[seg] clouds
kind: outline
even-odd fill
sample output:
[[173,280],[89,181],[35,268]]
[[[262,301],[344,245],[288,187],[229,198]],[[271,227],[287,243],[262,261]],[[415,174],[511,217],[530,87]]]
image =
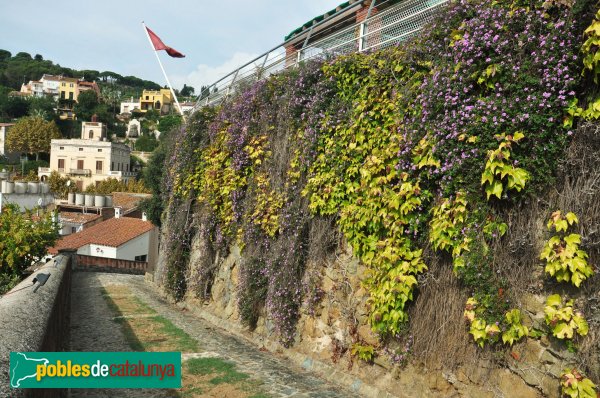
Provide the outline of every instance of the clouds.
[[0,43],[0,48],[16,53],[22,51],[41,55],[67,67],[114,71],[122,75],[132,75],[164,85],[164,80],[140,24],[141,19],[169,45],[186,54],[186,58],[174,60],[161,56],[166,70],[175,86],[180,89],[184,83],[199,90],[201,85],[211,84],[261,53],[282,42],[285,35],[318,14],[324,13],[339,4],[343,0],[304,0],[292,1],[270,0],[226,0],[219,2],[207,0],[175,0],[168,2],[157,0],[132,0],[125,2],[118,0],[105,0],[101,3],[72,0],[55,0],[50,7],[43,7],[43,17],[34,12],[40,7],[35,0],[0,1],[0,15],[7,16],[0,25],[0,38],[11,38]]
[[199,94],[201,86],[211,84],[235,70],[258,56],[258,54],[255,54],[243,52],[235,52],[232,56],[220,65],[212,66],[205,64],[201,64],[197,66],[196,70],[184,76],[172,76],[172,84],[177,88],[182,88],[184,83],[195,88],[196,90],[196,94]]

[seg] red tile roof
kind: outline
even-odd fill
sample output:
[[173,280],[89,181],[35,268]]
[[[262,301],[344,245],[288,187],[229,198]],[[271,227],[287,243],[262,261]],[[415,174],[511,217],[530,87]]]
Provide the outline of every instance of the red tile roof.
[[138,205],[141,200],[151,197],[151,194],[134,193],[120,192],[113,192],[113,206],[122,208],[124,212],[128,212],[133,209],[137,208]]
[[75,212],[63,212],[65,211],[59,213],[59,217],[62,221],[71,223],[84,224],[94,221],[102,217],[102,215],[96,214],[83,213]]
[[94,244],[113,247],[118,247],[131,240],[153,229],[154,225],[149,222],[134,218],[123,217],[121,218],[112,218],[108,220],[94,225],[85,229],[81,232],[69,235],[59,240],[55,246],[49,250],[49,254],[57,254],[59,249],[77,249],[89,244]]

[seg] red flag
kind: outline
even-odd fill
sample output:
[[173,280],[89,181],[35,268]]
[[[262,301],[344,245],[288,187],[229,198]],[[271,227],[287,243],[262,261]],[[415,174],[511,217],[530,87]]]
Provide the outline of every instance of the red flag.
[[177,58],[182,58],[186,56],[171,47],[164,44],[160,38],[151,30],[147,26],[146,28],[147,32],[153,45],[155,50],[157,51],[161,50],[165,50],[169,56]]

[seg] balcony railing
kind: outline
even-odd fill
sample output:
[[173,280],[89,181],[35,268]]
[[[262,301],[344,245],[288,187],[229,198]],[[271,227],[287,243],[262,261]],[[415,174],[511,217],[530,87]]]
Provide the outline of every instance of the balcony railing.
[[126,171],[109,171],[107,175],[108,175],[112,177],[127,177],[127,178],[131,177],[135,177],[137,174],[136,172]]
[[[336,20],[345,9],[312,26],[306,33],[306,38],[302,47],[292,54],[286,54],[286,47],[299,40],[296,36],[259,56],[212,84],[201,93],[193,111],[203,106],[220,104],[239,87],[264,79],[271,75],[314,58],[374,50],[392,46],[413,36],[422,29],[448,0],[410,0],[395,2],[389,0],[379,1],[373,0],[367,13],[367,18],[362,22],[345,27],[341,27],[342,22]],[[328,29],[340,26],[339,31],[312,42],[310,40],[312,31],[327,25]],[[375,9],[381,10],[380,12],[372,11]]]
[[70,169],[70,173],[68,174],[75,175],[80,175],[87,176],[91,176],[91,170],[89,169]]

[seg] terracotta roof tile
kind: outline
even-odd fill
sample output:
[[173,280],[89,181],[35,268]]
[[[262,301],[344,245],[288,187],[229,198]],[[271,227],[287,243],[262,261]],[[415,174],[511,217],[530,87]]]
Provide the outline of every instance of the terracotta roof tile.
[[113,207],[120,207],[126,212],[133,209],[137,208],[139,202],[144,199],[151,197],[151,194],[130,193],[124,192],[113,192]]
[[102,217],[102,215],[96,214],[83,213],[75,212],[60,212],[59,217],[62,221],[71,223],[84,224],[94,221]]
[[59,249],[71,248],[72,249],[77,249],[88,244],[94,244],[113,247],[118,247],[131,240],[153,229],[154,225],[149,222],[134,218],[123,217],[121,218],[112,218],[108,220],[94,225],[85,229],[81,232],[69,235],[59,240],[53,248],[49,249],[49,253],[53,254],[57,253]]

